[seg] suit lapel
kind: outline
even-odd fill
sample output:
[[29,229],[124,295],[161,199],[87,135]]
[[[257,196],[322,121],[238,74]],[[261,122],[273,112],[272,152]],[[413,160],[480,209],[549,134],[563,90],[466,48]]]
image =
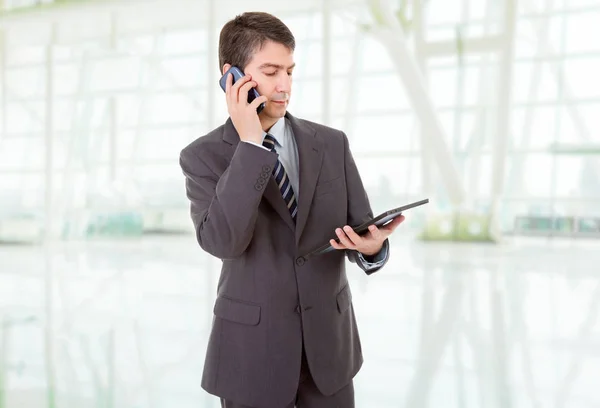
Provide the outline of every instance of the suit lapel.
[[296,244],[298,245],[308,218],[310,207],[314,194],[317,180],[321,167],[323,156],[322,142],[316,131],[308,125],[294,118],[291,114],[287,113],[286,117],[290,122],[294,135],[298,150],[299,166],[299,186],[298,209],[295,232]]
[[[297,219],[295,225],[274,179],[271,176],[264,193],[264,197],[295,234],[296,244],[298,245],[308,218],[311,203],[314,195],[317,179],[320,171],[323,158],[323,150],[321,138],[313,128],[297,119],[287,112],[286,117],[291,125],[298,150],[299,168],[299,190]],[[232,146],[230,160],[240,140],[239,136],[230,118],[226,122],[224,127],[223,140]]]
[[[282,197],[278,187],[273,177],[270,177],[264,192],[263,196],[266,200],[286,223],[293,233],[296,228],[286,205]],[[225,123],[223,136],[223,140],[229,144],[232,145],[231,154],[228,158],[230,160],[234,153],[240,140],[239,136],[230,118]]]

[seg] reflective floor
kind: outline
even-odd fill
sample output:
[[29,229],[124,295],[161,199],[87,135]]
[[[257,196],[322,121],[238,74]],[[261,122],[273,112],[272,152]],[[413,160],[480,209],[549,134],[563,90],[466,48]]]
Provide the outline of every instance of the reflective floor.
[[[501,245],[421,243],[399,235],[392,242],[392,256],[385,269],[368,278],[354,264],[348,268],[365,358],[363,369],[356,378],[357,407],[391,408],[396,407],[568,407],[600,407],[600,241],[512,239]],[[60,244],[50,247],[0,246],[0,391],[0,408],[98,408],[178,408],[219,407],[217,400],[200,389],[200,379],[220,262],[204,255],[191,236],[165,236],[125,241]]]

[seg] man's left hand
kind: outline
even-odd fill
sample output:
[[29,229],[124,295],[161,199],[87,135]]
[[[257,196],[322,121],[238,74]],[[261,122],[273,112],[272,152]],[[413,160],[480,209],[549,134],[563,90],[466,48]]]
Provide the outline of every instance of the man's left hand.
[[347,225],[342,228],[336,228],[336,234],[341,242],[339,244],[332,238],[329,243],[336,249],[340,250],[347,249],[355,250],[367,256],[371,256],[377,254],[382,249],[383,243],[392,232],[404,221],[405,217],[400,215],[384,226],[379,228],[374,225],[369,226],[369,232],[361,237],[355,233],[351,227]]

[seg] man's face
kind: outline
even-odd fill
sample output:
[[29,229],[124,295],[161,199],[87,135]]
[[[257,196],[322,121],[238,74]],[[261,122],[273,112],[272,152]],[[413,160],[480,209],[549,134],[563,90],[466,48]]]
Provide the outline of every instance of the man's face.
[[264,45],[262,49],[256,52],[244,70],[245,73],[252,76],[252,80],[256,81],[258,85],[256,89],[260,95],[265,95],[268,99],[264,108],[260,115],[275,119],[279,119],[285,115],[291,94],[292,74],[295,64],[293,58],[293,52],[283,45],[272,41],[267,41]]

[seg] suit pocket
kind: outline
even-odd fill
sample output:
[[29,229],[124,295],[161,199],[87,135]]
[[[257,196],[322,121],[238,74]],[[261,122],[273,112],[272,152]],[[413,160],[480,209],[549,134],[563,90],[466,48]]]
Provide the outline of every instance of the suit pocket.
[[327,181],[321,182],[315,187],[315,197],[334,191],[338,189],[343,185],[344,180],[341,176]]
[[346,311],[349,307],[351,303],[352,299],[352,297],[349,285],[347,284],[338,294],[336,299],[339,312],[342,313]]
[[221,296],[219,296],[215,302],[214,313],[217,317],[234,322],[249,325],[257,325],[260,320],[261,310],[260,306],[251,304]]

